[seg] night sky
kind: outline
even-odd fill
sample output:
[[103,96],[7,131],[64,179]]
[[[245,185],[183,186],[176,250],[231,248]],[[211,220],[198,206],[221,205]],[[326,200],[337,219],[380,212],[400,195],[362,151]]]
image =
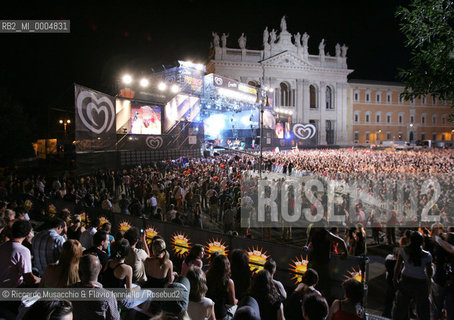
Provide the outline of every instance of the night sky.
[[334,46],[338,42],[348,45],[348,67],[355,70],[349,78],[397,81],[397,68],[407,66],[409,56],[395,16],[396,6],[404,1],[388,0],[344,1],[299,1],[281,0],[277,1],[241,0],[221,1],[215,0],[113,1],[41,1],[34,4],[8,1],[2,4],[1,19],[71,19],[71,34],[0,34],[1,57],[0,64],[0,87],[4,88],[38,121],[37,136],[53,135],[58,128],[55,118],[65,116],[54,109],[74,110],[74,82],[115,95],[116,82],[126,70],[137,76],[162,70],[162,66],[176,66],[179,59],[207,63],[212,31],[230,33],[228,46],[238,48],[237,40],[243,31],[247,34],[247,49],[262,49],[262,35],[265,27],[278,29],[283,15],[287,15],[287,28],[290,33],[309,33],[309,54],[318,54],[318,43],[325,37],[326,49],[331,55],[335,54]]

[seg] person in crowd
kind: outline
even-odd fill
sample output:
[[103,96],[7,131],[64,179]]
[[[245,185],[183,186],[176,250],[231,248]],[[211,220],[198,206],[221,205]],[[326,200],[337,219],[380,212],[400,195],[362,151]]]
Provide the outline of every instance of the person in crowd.
[[325,296],[329,296],[329,266],[331,247],[333,242],[336,242],[341,249],[344,255],[347,255],[348,250],[345,241],[341,238],[333,234],[323,227],[312,227],[309,232],[309,236],[307,242],[310,246],[308,255],[309,261],[308,267],[316,270],[319,277],[318,290]]
[[177,210],[175,210],[175,205],[173,204],[170,205],[170,209],[167,213],[166,217],[166,221],[172,221],[176,218],[177,214]]
[[396,289],[393,284],[394,272],[397,259],[399,253],[399,249],[397,246],[393,251],[393,252],[387,255],[385,259],[386,277],[387,287],[386,291],[385,304],[383,315],[385,317],[391,318],[392,312],[393,303],[395,295]]
[[214,306],[216,319],[225,319],[228,315],[228,306],[233,306],[238,304],[238,301],[235,296],[235,286],[234,282],[230,277],[230,264],[228,258],[225,256],[220,254],[213,259],[206,274],[208,290],[206,296],[212,299],[216,306]]
[[76,288],[83,288],[96,290],[98,295],[103,297],[103,299],[76,300],[72,301],[73,307],[73,320],[94,320],[103,319],[120,320],[120,314],[119,314],[117,301],[114,295],[109,291],[103,288],[102,284],[98,282],[98,276],[101,270],[101,265],[98,257],[91,255],[86,255],[81,257],[79,264],[79,273],[80,281],[73,286]]
[[111,233],[112,228],[112,224],[110,222],[106,222],[102,224],[100,228],[101,231],[105,231],[108,235],[109,239],[109,243],[107,247],[107,253],[110,258],[110,249],[111,245],[114,240],[114,236]]
[[270,258],[265,262],[264,269],[269,272],[272,278],[273,282],[280,297],[281,301],[283,301],[287,298],[287,294],[284,287],[282,283],[274,278],[274,276],[276,272],[277,266],[275,261],[271,258]]
[[84,251],[84,254],[93,254],[97,255],[100,261],[103,269],[109,259],[107,252],[108,245],[110,244],[110,239],[108,234],[106,231],[100,230],[95,233],[93,237],[93,246]]
[[250,283],[252,277],[252,273],[249,266],[249,257],[245,250],[241,249],[235,249],[231,251],[229,256],[231,273],[231,278],[235,284],[235,296],[239,301],[248,294]]
[[103,269],[102,273],[103,277],[101,282],[105,288],[132,288],[132,282],[133,274],[132,267],[126,264],[124,261],[130,250],[129,242],[125,239],[113,243],[112,248],[112,258],[108,261]]
[[241,300],[238,305],[238,307],[234,315],[233,320],[261,320],[259,306],[257,302],[254,298],[250,296],[247,296]]
[[99,218],[95,218],[90,224],[90,226],[88,229],[81,233],[80,240],[81,245],[86,249],[91,248],[93,245],[93,239],[94,235],[97,231],[100,225],[100,221]]
[[358,224],[355,231],[354,236],[355,245],[354,246],[354,250],[353,254],[356,256],[361,256],[366,254],[366,232],[362,225]]
[[[185,277],[178,277],[175,282],[169,284],[168,288],[173,289],[178,289],[181,293],[181,299],[177,300],[169,300],[162,303],[162,312],[150,320],[191,320],[187,312],[189,304],[191,286],[189,280]],[[203,318],[196,318],[201,319]],[[191,319],[197,319],[193,318]]]
[[137,248],[141,236],[139,232],[136,228],[132,228],[125,232],[124,238],[128,240],[131,248],[124,262],[133,268],[133,283],[141,285],[145,283],[147,280],[144,263],[148,257],[149,259],[150,253],[148,248],[146,245],[146,235],[142,233],[142,241],[144,249]]
[[200,202],[196,202],[194,207],[192,209],[192,214],[194,221],[193,225],[198,228],[203,229],[203,217],[204,217],[202,208],[201,207]]
[[191,249],[189,253],[183,261],[182,263],[181,272],[181,276],[186,276],[186,274],[189,268],[193,265],[198,267],[201,268],[203,267],[203,261],[205,250],[204,251],[204,246],[200,244],[195,244]]
[[124,288],[130,290],[131,294],[121,300],[119,304],[122,307],[129,309],[136,307],[148,300],[148,297],[151,297],[151,293],[141,290],[140,286],[135,286],[132,282],[133,272],[131,266],[127,265],[124,261],[130,250],[129,242],[125,239],[122,240],[112,245],[112,259],[109,260],[103,269],[101,282],[105,288],[114,289],[120,289]]
[[173,263],[170,259],[169,253],[166,249],[166,242],[162,239],[157,239],[151,242],[152,252],[152,256],[147,258],[145,261],[145,268],[147,279],[148,279],[144,287],[151,288],[164,288],[167,283],[172,283],[174,279],[173,268]]
[[326,320],[329,310],[328,304],[325,298],[318,294],[314,293],[309,295],[304,299],[303,304],[302,312],[305,320]]
[[79,215],[74,215],[72,218],[70,226],[69,226],[67,235],[68,239],[73,239],[79,241],[82,233],[86,230],[85,229],[82,225],[81,222],[81,216]]
[[11,240],[5,243],[0,246],[0,288],[15,288],[22,285],[29,286],[33,286],[39,283],[41,279],[35,276],[32,272],[32,264],[30,250],[23,246],[22,243],[32,230],[31,224],[27,221],[23,220],[18,220],[12,225]]
[[187,271],[186,276],[189,280],[191,289],[190,290],[189,300],[188,313],[191,319],[210,320],[215,320],[216,318],[214,310],[214,302],[210,299],[205,296],[208,289],[206,282],[206,278],[205,274],[200,267],[195,265],[191,265]]
[[128,209],[130,204],[129,200],[126,198],[126,194],[122,194],[121,196],[121,200],[119,201],[120,213],[123,214],[129,215],[129,209]]
[[284,311],[282,301],[277,291],[272,279],[271,274],[267,270],[263,269],[254,275],[252,279],[251,284],[249,291],[250,295],[255,298],[259,305],[260,311],[261,319],[266,320],[280,320],[284,319]]
[[61,249],[66,240],[65,236],[67,229],[66,222],[60,219],[55,219],[51,222],[50,229],[41,231],[34,237],[32,245],[33,245],[34,257],[34,266],[36,267],[40,274],[43,274],[46,268],[49,264],[57,262],[61,252]]
[[151,217],[155,214],[158,204],[157,199],[154,193],[152,193],[150,197],[147,201],[147,206],[149,209],[149,216]]
[[301,281],[295,289],[294,291],[284,303],[284,310],[286,319],[302,320],[303,318],[302,308],[304,299],[307,296],[311,294],[317,294],[322,295],[318,290],[314,289],[318,282],[318,276],[317,272],[313,269],[309,268],[304,274],[301,279]]
[[163,210],[159,207],[158,207],[155,212],[152,216],[151,218],[159,221],[164,221],[162,211]]
[[224,228],[224,232],[226,233],[231,230],[234,230],[235,217],[235,213],[232,207],[231,203],[227,202],[226,204],[225,202],[225,209],[223,217]]
[[71,302],[67,300],[54,300],[50,301],[42,299],[37,301],[27,310],[22,318],[24,320],[73,320],[73,306]]
[[342,319],[356,320],[365,319],[365,314],[363,309],[362,304],[364,293],[364,287],[362,283],[353,278],[351,278],[343,282],[342,286],[344,290],[345,294],[345,299],[341,300],[335,300],[332,304],[330,308],[328,320],[344,320]]
[[47,266],[42,278],[40,285],[41,287],[50,288],[65,288],[71,286],[80,281],[78,272],[79,266],[79,261],[82,255],[82,245],[76,240],[70,239],[63,244],[58,262],[50,264]]
[[442,239],[443,226],[437,223],[432,226],[432,230],[431,234],[434,239],[434,260],[435,270],[432,284],[431,299],[431,319],[443,319],[443,310],[446,310],[448,320],[454,318],[454,252],[454,233],[452,232],[447,233],[446,240]]
[[410,301],[413,299],[416,305],[416,311],[419,319],[430,319],[430,313],[429,288],[431,282],[432,272],[432,257],[430,253],[422,249],[423,237],[419,232],[413,232],[410,237],[410,243],[406,246],[400,248],[396,264],[393,281],[397,291],[394,303],[393,312],[393,319],[400,320],[408,317]]

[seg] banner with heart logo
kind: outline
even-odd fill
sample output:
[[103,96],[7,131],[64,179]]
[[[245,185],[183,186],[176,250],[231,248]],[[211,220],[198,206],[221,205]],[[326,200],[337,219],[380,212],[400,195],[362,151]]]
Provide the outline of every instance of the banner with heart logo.
[[315,125],[313,124],[307,124],[295,123],[297,124],[293,124],[292,131],[293,138],[298,141],[299,141],[305,145],[316,145],[317,143],[317,129]]
[[114,150],[116,141],[115,124],[116,113],[115,112],[115,101],[113,97],[89,88],[84,87],[76,84],[75,87],[75,112],[76,110],[75,124],[76,151],[89,151]]
[[148,147],[149,148],[153,150],[159,149],[163,144],[163,140],[162,137],[158,137],[150,136],[146,138],[146,144]]

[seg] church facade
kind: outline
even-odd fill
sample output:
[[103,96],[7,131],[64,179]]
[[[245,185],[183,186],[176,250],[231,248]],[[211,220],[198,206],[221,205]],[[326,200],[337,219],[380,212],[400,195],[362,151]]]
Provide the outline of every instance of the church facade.
[[238,40],[238,48],[230,48],[226,47],[228,35],[224,34],[220,37],[213,32],[214,55],[207,65],[207,73],[215,73],[245,83],[262,86],[274,89],[274,103],[277,123],[290,120],[295,123],[312,123],[317,127],[318,135],[318,143],[322,145],[344,145],[352,143],[352,111],[349,96],[347,77],[353,70],[347,68],[347,46],[338,44],[335,47],[335,57],[326,53],[324,38],[320,42],[317,55],[309,55],[308,40],[310,35],[298,33],[293,35],[287,31],[285,16],[281,21],[279,34],[274,30],[265,29],[263,35],[263,50],[252,50],[246,49],[247,38],[243,33]]

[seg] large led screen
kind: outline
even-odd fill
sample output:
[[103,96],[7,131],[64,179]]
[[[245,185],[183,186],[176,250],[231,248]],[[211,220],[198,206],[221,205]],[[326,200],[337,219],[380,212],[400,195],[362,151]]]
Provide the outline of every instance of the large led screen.
[[149,105],[144,105],[140,106],[131,106],[130,129],[130,133],[134,134],[161,135],[161,107],[157,106]]

